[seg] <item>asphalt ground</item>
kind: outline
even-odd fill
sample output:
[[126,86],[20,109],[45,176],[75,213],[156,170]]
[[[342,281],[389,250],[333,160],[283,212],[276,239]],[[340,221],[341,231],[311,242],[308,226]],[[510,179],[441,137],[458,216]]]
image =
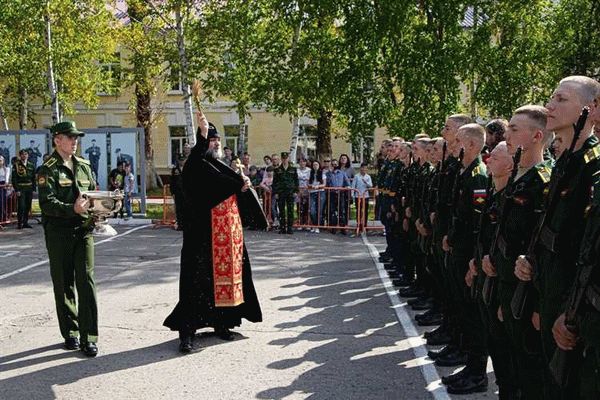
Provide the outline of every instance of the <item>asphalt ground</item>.
[[[193,353],[186,356],[179,355],[177,334],[162,326],[162,322],[177,302],[181,233],[165,228],[116,226],[120,236],[110,240],[98,239],[96,249],[96,275],[99,309],[99,356],[88,360],[81,353],[63,350],[55,314],[52,287],[41,225],[35,225],[33,230],[17,231],[10,228],[0,234],[0,399],[398,399],[449,399],[438,378],[454,370],[446,368],[436,369],[424,355],[425,349],[419,336],[424,330],[411,324],[412,313],[394,293],[384,273],[373,260],[376,249],[382,250],[384,237],[370,235],[363,239],[325,233],[296,232],[293,236],[261,232],[246,232],[245,236],[264,319],[263,323],[253,324],[246,321],[238,328],[235,342],[222,342],[208,330],[198,332]],[[495,399],[493,377],[490,373],[490,390],[485,394],[452,398]]]

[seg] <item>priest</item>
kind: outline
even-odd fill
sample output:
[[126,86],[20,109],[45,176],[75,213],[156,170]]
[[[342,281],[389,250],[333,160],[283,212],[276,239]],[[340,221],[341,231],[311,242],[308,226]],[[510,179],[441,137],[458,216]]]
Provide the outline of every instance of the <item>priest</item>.
[[[182,174],[184,203],[184,225],[179,290],[179,302],[163,323],[166,327],[179,332],[180,343],[179,351],[188,354],[193,348],[193,340],[197,329],[211,327],[222,340],[234,340],[231,329],[241,325],[242,317],[252,322],[262,322],[262,314],[252,279],[249,257],[244,243],[240,202],[247,202],[252,189],[248,178],[235,172],[220,160],[222,156],[220,137],[214,125],[208,123],[204,115],[199,111],[197,142],[185,164]],[[265,214],[251,215],[252,220],[263,219]],[[244,207],[246,209],[261,211],[259,207]]]

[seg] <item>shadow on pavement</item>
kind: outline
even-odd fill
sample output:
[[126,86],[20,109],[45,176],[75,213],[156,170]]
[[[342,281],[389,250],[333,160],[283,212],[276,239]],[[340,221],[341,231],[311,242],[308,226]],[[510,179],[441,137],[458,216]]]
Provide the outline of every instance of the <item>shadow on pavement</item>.
[[[293,348],[295,344],[305,341],[320,344],[301,355],[272,362],[267,368],[275,370],[300,369],[297,378],[288,386],[271,388],[256,394],[258,399],[281,399],[291,395],[301,393],[312,399],[428,399],[432,396],[424,389],[425,383],[417,366],[411,349],[403,341],[403,333],[396,319],[386,294],[370,259],[366,258],[362,244],[357,243],[353,248],[342,242],[334,242],[329,245],[312,248],[302,245],[302,250],[313,259],[326,261],[301,268],[294,277],[303,281],[282,285],[284,289],[306,288],[289,294],[273,297],[270,301],[289,302],[299,297],[303,304],[281,306],[278,311],[290,313],[289,321],[274,325],[285,332],[298,332],[295,336],[271,341],[268,345]],[[294,319],[293,313],[306,308],[318,311]],[[332,262],[333,254],[340,257]]]

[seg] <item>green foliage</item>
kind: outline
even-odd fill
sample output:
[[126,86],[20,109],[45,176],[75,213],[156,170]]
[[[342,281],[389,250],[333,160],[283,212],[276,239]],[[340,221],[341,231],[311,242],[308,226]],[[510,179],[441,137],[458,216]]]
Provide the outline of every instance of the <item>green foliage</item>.
[[49,101],[49,95],[46,75],[47,69],[48,51],[45,42],[45,16],[49,14],[52,31],[52,58],[59,92],[58,97],[63,113],[69,114],[74,112],[74,104],[79,101],[92,108],[98,103],[97,90],[110,84],[112,78],[100,65],[113,59],[116,46],[115,38],[116,22],[103,0],[89,0],[84,2],[69,0],[54,0],[48,2],[41,0],[0,0],[0,51],[3,57],[0,66],[0,76],[4,98],[12,100],[8,102],[7,113],[15,115],[20,104],[19,93],[25,88],[29,98],[41,99],[47,105]]

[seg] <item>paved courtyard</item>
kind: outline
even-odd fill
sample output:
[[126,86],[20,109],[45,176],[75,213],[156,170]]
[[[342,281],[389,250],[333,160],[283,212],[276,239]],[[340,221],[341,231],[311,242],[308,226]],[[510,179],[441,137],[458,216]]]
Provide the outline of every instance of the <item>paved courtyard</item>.
[[[36,224],[33,230],[0,232],[0,399],[412,399],[449,399],[439,382],[439,376],[450,373],[451,369],[436,369],[424,355],[426,350],[409,318],[411,314],[392,292],[385,274],[373,261],[372,254],[384,243],[381,236],[351,238],[339,235],[298,232],[292,236],[258,232],[246,232],[246,241],[252,264],[255,283],[264,314],[264,322],[259,324],[242,323],[233,342],[222,342],[208,331],[199,331],[196,343],[201,349],[184,357],[177,352],[178,336],[161,325],[177,300],[181,233],[168,229],[118,226],[119,236],[109,240],[98,239],[96,250],[96,276],[98,291],[100,333],[98,358],[87,359],[79,353],[63,351],[54,310],[52,290],[41,226]],[[488,393],[462,398],[479,399],[496,397],[493,382]]]

